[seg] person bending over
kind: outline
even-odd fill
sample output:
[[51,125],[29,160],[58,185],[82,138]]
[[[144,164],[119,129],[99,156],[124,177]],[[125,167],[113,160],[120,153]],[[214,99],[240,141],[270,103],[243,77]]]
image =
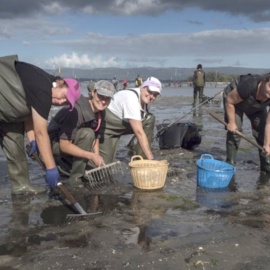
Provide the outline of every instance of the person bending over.
[[224,90],[224,95],[225,121],[228,123],[227,128],[227,137],[226,141],[227,157],[226,161],[231,164],[235,164],[236,155],[239,147],[241,137],[235,133],[237,130],[242,132],[243,115],[245,114],[250,121],[253,135],[259,145],[263,147],[264,151],[259,150],[260,166],[261,171],[265,171],[270,172],[270,161],[268,156],[270,155],[270,116],[268,112],[268,108],[270,104],[270,74],[264,77],[257,75],[247,74],[249,75],[242,75],[237,79],[232,81]]
[[52,105],[59,106],[69,104],[72,111],[75,103],[79,98],[81,93],[81,89],[79,84],[76,80],[67,78],[63,79],[51,75],[39,68],[31,64],[19,61],[16,55],[10,56],[0,57],[0,140],[1,146],[7,158],[8,170],[12,188],[12,194],[24,194],[31,193],[35,194],[47,191],[44,187],[36,187],[32,186],[29,180],[28,167],[24,146],[24,134],[26,133],[31,145],[31,150],[28,155],[32,156],[35,151],[41,154],[46,167],[46,182],[50,185],[56,187],[59,177],[59,173],[56,167],[52,153],[47,128],[48,116]]
[[103,158],[106,164],[110,163],[114,160],[116,153],[119,140],[122,135],[129,134],[135,134],[139,143],[135,148],[136,154],[143,155],[148,159],[152,159],[154,158],[150,148],[153,132],[155,121],[155,116],[147,111],[147,105],[155,100],[162,90],[162,84],[156,77],[149,77],[142,85],[140,88],[132,88],[118,91],[114,96],[114,98],[107,109],[104,112],[104,120],[102,123],[100,130],[100,154]]

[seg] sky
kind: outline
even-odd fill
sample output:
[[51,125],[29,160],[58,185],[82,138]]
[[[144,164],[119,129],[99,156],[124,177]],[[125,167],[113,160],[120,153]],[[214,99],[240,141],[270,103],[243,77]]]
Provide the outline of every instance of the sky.
[[264,0],[153,0],[9,0],[0,0],[0,56],[17,54],[20,61],[28,62],[43,68],[67,67],[74,68],[96,68],[117,67],[121,68],[144,67],[166,67],[195,68],[200,63],[205,67],[215,67],[228,66],[252,68],[270,68],[270,0]]

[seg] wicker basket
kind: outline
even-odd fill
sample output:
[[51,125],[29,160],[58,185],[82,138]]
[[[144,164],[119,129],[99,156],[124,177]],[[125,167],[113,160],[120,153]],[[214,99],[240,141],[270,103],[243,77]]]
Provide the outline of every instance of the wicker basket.
[[[136,155],[131,158],[131,162],[129,164],[131,172],[131,174],[134,186],[140,189],[147,190],[153,190],[162,188],[164,186],[166,179],[168,168],[169,163],[165,160],[159,161],[149,160],[145,160],[140,156]],[[140,160],[133,160],[137,158]]]

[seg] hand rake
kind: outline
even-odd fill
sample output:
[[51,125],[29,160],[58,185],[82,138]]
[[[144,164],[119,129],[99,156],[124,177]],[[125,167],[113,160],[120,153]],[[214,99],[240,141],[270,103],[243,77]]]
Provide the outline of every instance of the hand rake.
[[115,184],[116,183],[114,179],[113,178],[113,174],[118,171],[120,171],[123,175],[123,171],[122,166],[120,161],[115,161],[117,162],[110,163],[100,167],[85,171],[84,178],[86,182],[85,183],[85,187],[86,187],[91,190],[92,189],[98,189],[111,184]]
[[[64,222],[68,222],[79,221],[87,219],[93,216],[94,215],[101,214],[102,212],[91,213],[87,213],[75,199],[71,194],[63,185],[60,181],[59,183],[58,181],[57,186],[63,193],[69,201],[70,201],[72,205],[76,210],[79,214],[68,214],[66,217],[66,221]],[[42,160],[40,159],[38,154],[36,153],[38,152],[34,152],[33,155],[33,159],[34,159],[39,163],[43,170],[44,169],[45,171],[46,168]],[[31,150],[31,146],[30,145],[26,145],[26,149],[27,153]]]

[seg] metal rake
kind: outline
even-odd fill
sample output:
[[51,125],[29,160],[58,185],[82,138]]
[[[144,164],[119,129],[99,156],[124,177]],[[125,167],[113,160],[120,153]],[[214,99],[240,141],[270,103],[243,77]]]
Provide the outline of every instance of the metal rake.
[[[68,214],[65,221],[66,223],[75,222],[88,219],[99,214],[102,214],[102,212],[88,213],[82,208],[82,207],[75,199],[72,195],[64,186],[60,181],[59,183],[58,181],[57,186],[62,192],[70,202],[78,214]],[[41,159],[40,159],[38,154],[36,153],[38,152],[34,152],[33,155],[33,159],[37,161],[44,171],[46,167]],[[31,150],[31,146],[30,145],[26,145],[26,149],[27,153]]]
[[123,175],[123,169],[120,161],[115,161],[117,162],[110,163],[106,165],[96,168],[90,170],[86,170],[84,176],[85,184],[84,182],[85,187],[91,190],[94,189],[99,189],[107,186],[112,184],[116,184],[116,182],[113,177],[113,174],[120,171]]

